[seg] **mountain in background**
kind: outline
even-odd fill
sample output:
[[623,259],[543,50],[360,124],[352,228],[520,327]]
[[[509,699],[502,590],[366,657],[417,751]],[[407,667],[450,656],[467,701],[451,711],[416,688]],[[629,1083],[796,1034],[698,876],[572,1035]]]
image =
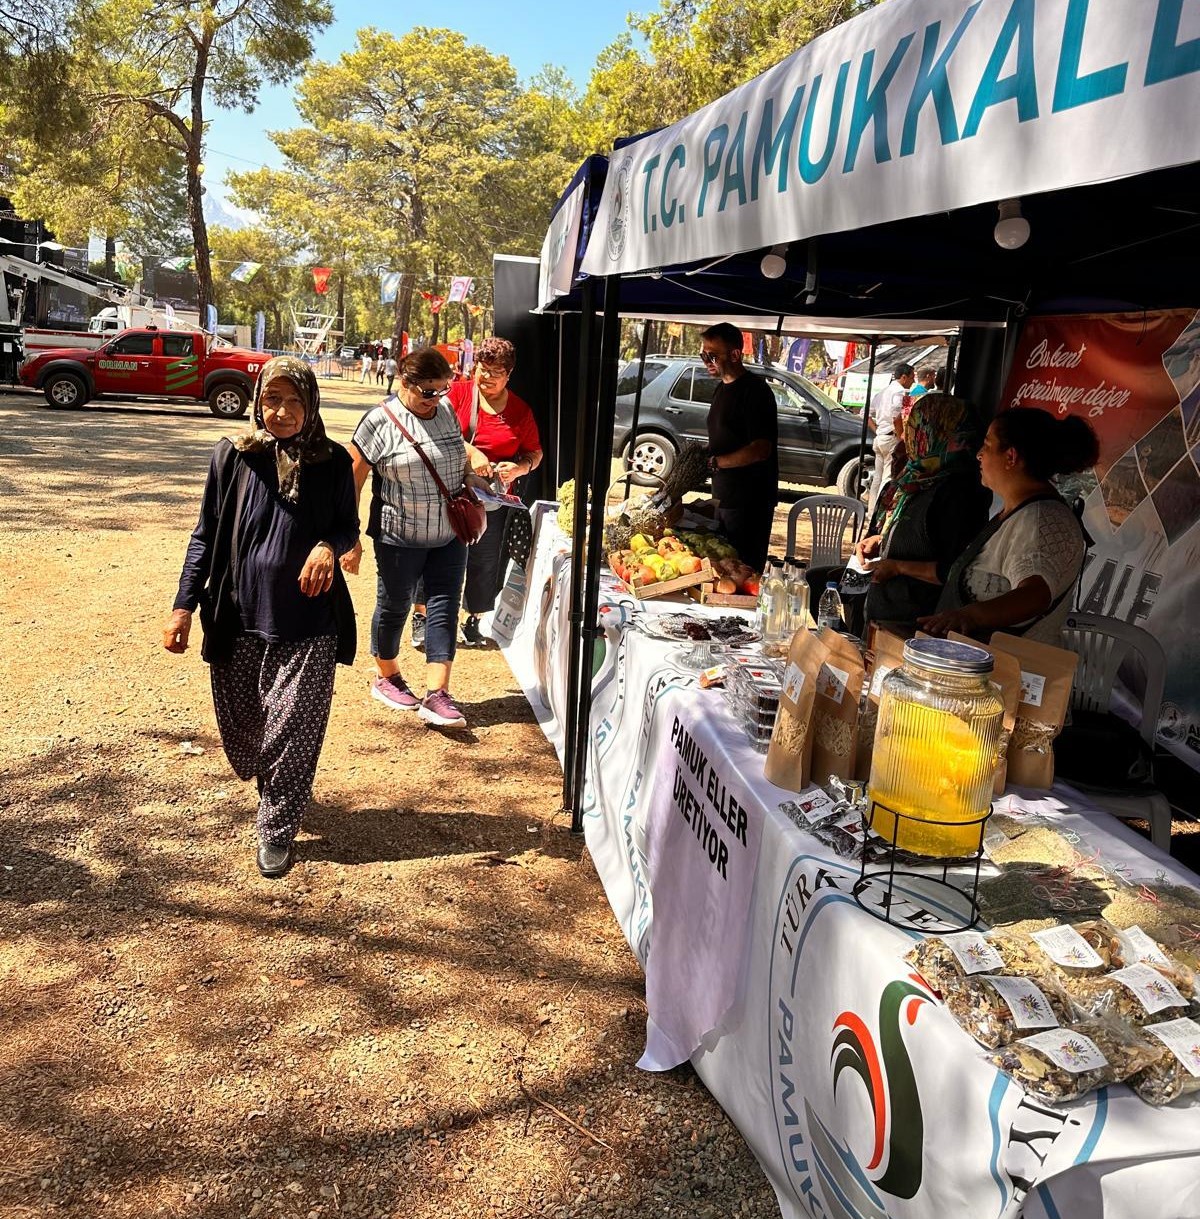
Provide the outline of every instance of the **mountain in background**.
[[255,221],[253,213],[224,202],[210,188],[205,192],[203,209],[205,220],[209,226],[218,226],[237,231],[251,227]]

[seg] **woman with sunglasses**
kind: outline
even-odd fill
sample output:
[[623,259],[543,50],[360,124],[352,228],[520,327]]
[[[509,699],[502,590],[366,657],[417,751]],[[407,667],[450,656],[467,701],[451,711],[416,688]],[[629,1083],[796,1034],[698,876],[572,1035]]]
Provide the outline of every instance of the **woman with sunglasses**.
[[[506,489],[539,466],[543,456],[536,422],[531,407],[508,386],[515,363],[515,347],[509,340],[491,336],[477,347],[472,379],[454,382],[448,396],[467,441],[467,452],[472,472],[484,480],[498,479]],[[501,584],[501,550],[510,509],[500,508],[488,512],[486,533],[468,552],[464,605],[467,616],[462,628],[462,640],[473,647],[485,643],[479,628],[479,618],[492,610]]]
[[[460,729],[467,722],[451,696],[449,687],[457,640],[457,624],[468,548],[453,534],[445,499],[416,446],[425,454],[450,492],[457,491],[469,475],[465,442],[454,411],[442,401],[451,383],[452,371],[441,353],[427,346],[408,355],[400,362],[397,394],[367,412],[357,426],[350,448],[356,492],[359,496],[369,475],[373,483],[367,534],[373,539],[377,570],[377,601],[371,628],[371,649],[379,674],[371,683],[371,696],[393,710],[416,711],[425,724]],[[427,606],[426,694],[419,700],[401,675],[397,660],[403,630],[420,581],[424,582]],[[346,571],[357,573],[361,545],[341,560]]]

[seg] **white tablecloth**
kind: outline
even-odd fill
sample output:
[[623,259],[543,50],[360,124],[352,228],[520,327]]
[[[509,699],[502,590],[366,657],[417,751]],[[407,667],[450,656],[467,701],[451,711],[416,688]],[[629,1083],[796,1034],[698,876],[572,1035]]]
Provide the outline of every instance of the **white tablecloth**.
[[[718,692],[698,690],[694,674],[679,663],[680,649],[620,628],[627,607],[610,586],[601,601],[608,645],[597,665],[585,810],[585,837],[615,915],[647,975],[647,1067],[665,1067],[689,1059],[747,1139],[775,1187],[784,1217],[987,1219],[1025,1215],[1048,1219],[1200,1219],[1200,1101],[1155,1111],[1122,1086],[1100,1091],[1071,1106],[1036,1105],[991,1064],[901,959],[914,936],[869,916],[854,899],[879,900],[877,885],[859,891],[858,870],[794,826],[776,807],[787,795],[762,778],[762,755],[753,751]],[[565,692],[565,552],[541,557],[546,589],[531,581],[526,617],[506,651],[552,739]],[[1079,835],[1082,851],[1096,850],[1133,876],[1195,883],[1196,878],[1114,819],[1085,808],[1064,788],[1029,805]],[[912,908],[938,916],[937,901],[910,886]]]

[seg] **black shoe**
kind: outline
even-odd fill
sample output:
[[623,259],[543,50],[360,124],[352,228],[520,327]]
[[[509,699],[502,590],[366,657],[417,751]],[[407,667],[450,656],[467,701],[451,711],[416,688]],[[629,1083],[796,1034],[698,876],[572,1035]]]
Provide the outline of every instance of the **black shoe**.
[[415,650],[425,651],[426,615],[414,613],[412,617],[411,632],[411,643]]
[[291,843],[280,846],[260,842],[257,852],[257,863],[260,873],[267,878],[278,878],[285,874],[291,865],[292,859]]
[[477,647],[485,646],[488,641],[481,633],[479,627],[479,615],[469,615],[461,627],[461,637],[466,646]]

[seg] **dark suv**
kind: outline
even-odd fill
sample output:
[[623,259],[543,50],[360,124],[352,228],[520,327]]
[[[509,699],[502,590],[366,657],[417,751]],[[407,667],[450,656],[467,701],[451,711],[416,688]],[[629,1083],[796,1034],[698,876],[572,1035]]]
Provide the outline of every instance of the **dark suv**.
[[[620,371],[616,401],[615,452],[621,454],[626,469],[642,474],[666,475],[685,440],[707,443],[707,413],[718,382],[695,356],[647,356],[636,444],[629,443],[638,368],[637,360],[626,363]],[[855,495],[865,483],[858,462],[862,415],[843,409],[804,378],[783,370],[747,364],[747,370],[766,379],[778,402],[780,481],[821,486],[836,485],[842,494]],[[868,443],[865,462],[868,472],[874,460]]]

